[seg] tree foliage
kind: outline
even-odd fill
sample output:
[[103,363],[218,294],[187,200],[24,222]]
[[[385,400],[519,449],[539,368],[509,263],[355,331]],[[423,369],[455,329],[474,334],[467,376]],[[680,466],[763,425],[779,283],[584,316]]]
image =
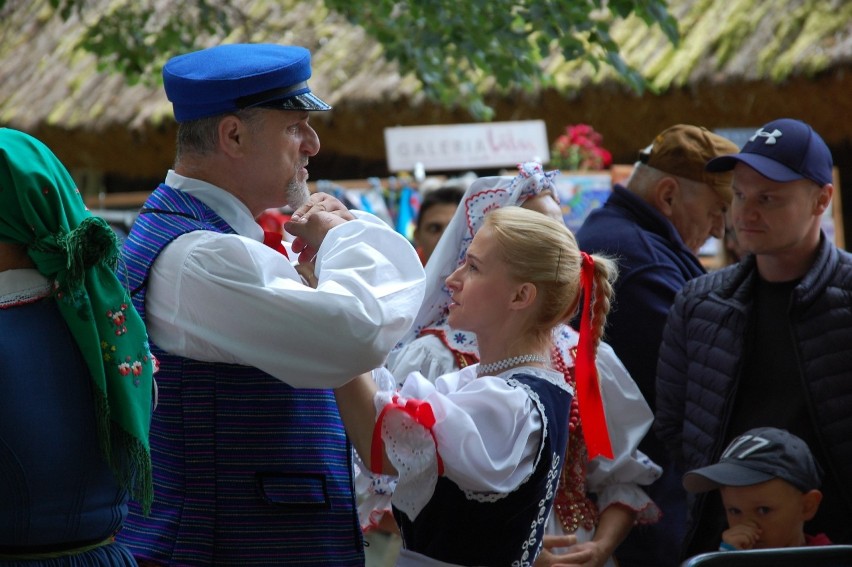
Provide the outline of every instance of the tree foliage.
[[388,59],[396,61],[403,72],[412,72],[420,79],[428,96],[447,106],[463,105],[476,116],[487,117],[492,113],[483,100],[484,88],[505,92],[518,89],[530,91],[553,84],[553,79],[541,64],[557,50],[566,60],[585,59],[597,68],[603,63],[614,67],[630,86],[640,92],[647,86],[641,75],[625,63],[608,30],[615,18],[624,18],[633,13],[650,25],[659,24],[672,42],[678,41],[677,23],[667,12],[665,0],[415,0],[405,1],[383,0],[324,0],[327,6],[343,14],[352,22],[361,26],[381,43]]
[[[678,41],[677,24],[668,13],[665,0],[324,0],[326,7],[343,15],[349,21],[361,27],[382,45],[387,59],[397,63],[402,74],[412,73],[421,81],[426,95],[446,107],[464,107],[474,116],[486,120],[494,114],[483,98],[486,92],[531,91],[554,84],[543,62],[557,52],[567,60],[585,60],[597,68],[604,64],[613,67],[629,86],[640,92],[647,87],[643,77],[623,60],[609,30],[613,20],[635,14],[650,26],[658,24],[673,43]],[[244,24],[249,16],[226,0],[176,0],[169,4],[169,14],[159,13],[153,0],[121,0],[111,3],[105,11],[94,11],[91,0],[48,0],[63,19],[76,13],[87,28],[79,46],[96,55],[102,68],[122,73],[131,83],[158,76],[163,63],[173,54],[194,49],[197,38],[204,35],[226,36],[238,24]],[[7,1],[0,0],[0,10]]]

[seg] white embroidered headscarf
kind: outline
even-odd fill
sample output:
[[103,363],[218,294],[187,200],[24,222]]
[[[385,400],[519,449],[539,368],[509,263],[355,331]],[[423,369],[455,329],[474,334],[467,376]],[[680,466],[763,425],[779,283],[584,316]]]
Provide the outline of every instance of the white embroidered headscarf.
[[454,216],[442,235],[435,250],[425,266],[426,280],[425,298],[410,330],[395,347],[391,356],[426,331],[442,331],[451,347],[463,353],[478,356],[476,337],[473,333],[452,329],[446,323],[448,308],[451,297],[445,282],[446,278],[464,262],[467,250],[475,234],[482,225],[486,213],[502,207],[522,204],[528,199],[548,190],[558,199],[553,179],[560,172],[556,170],[545,172],[539,162],[526,162],[518,165],[519,173],[515,176],[496,176],[479,178],[470,185],[455,212]]

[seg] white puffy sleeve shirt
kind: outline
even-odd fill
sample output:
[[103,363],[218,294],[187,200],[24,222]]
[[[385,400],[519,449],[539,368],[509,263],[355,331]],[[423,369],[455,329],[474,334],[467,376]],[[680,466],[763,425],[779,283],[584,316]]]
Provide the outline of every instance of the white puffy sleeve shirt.
[[439,337],[433,334],[425,334],[418,337],[406,345],[399,351],[390,355],[386,366],[392,375],[397,378],[399,387],[408,375],[414,372],[419,372],[424,376],[433,381],[439,376],[456,371],[458,367],[458,363],[454,353],[443,343]]
[[[658,520],[660,511],[640,486],[652,484],[661,474],[661,469],[637,448],[653,422],[653,415],[637,386],[611,347],[603,342],[599,345],[596,361],[610,438],[615,458],[611,460],[600,456],[588,462],[586,476],[586,490],[596,495],[600,511],[613,504],[620,504],[638,512],[638,523],[652,523]],[[433,378],[455,369],[455,359],[447,347],[435,335],[423,335],[405,346],[394,359],[391,371],[399,379],[416,370]],[[562,528],[554,514],[550,516],[547,533],[562,534]],[[574,344],[564,346],[568,351]]]
[[[543,423],[540,414],[526,389],[511,385],[506,378],[522,369],[512,369],[497,376],[476,377],[477,364],[457,372],[441,376],[433,384],[417,372],[410,374],[399,392],[400,398],[421,400],[431,406],[436,421],[429,434],[400,411],[391,411],[380,425],[387,455],[399,472],[399,483],[393,495],[393,503],[414,519],[431,496],[437,479],[437,451],[443,465],[445,475],[474,498],[487,499],[513,491],[526,480],[535,468],[541,447]],[[533,368],[522,368],[526,372],[572,392],[559,373]],[[376,409],[380,414],[391,397],[389,393],[380,391],[376,397]],[[387,373],[386,368],[374,371]]]
[[200,230],[180,236],[164,248],[152,267],[146,299],[146,320],[151,340],[166,352],[203,361],[248,365],[259,369],[295,387],[324,388],[340,386],[357,374],[378,366],[414,320],[424,294],[424,271],[411,243],[376,217],[362,212],[354,212],[358,218],[329,230],[316,257],[317,289],[305,286],[290,260],[263,244],[263,232],[243,203],[223,189],[170,172],[165,182],[171,187],[188,192],[209,206],[238,233],[229,235]]
[[638,387],[610,346],[603,342],[598,347],[597,365],[608,427],[614,455],[612,460],[599,456],[589,462],[587,469],[587,491],[597,494],[597,503],[600,510],[616,503],[626,506],[639,513],[638,523],[657,522],[660,511],[640,486],[650,484],[661,476],[661,468],[637,448],[653,422],[653,415]]

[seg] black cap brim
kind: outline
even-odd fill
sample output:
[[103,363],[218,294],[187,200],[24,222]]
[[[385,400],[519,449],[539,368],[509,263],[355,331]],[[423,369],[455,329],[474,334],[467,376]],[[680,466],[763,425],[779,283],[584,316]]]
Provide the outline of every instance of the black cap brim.
[[259,106],[270,108],[275,108],[284,110],[301,111],[327,111],[332,109],[332,107],[310,92],[305,93],[281,99],[265,102]]
[[744,163],[768,179],[777,182],[785,183],[805,178],[802,175],[773,159],[759,154],[747,153],[740,153],[740,154],[721,156],[710,160],[706,165],[705,169],[710,172],[721,172],[733,170],[737,163]]
[[775,476],[767,473],[758,471],[734,463],[717,463],[685,474],[682,482],[685,489],[690,492],[697,493],[705,492],[716,489],[722,486],[748,486],[772,480]]

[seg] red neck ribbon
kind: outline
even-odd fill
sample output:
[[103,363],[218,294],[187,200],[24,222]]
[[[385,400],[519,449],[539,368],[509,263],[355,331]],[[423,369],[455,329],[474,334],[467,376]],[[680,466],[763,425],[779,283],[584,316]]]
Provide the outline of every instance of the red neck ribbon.
[[267,246],[277,251],[285,256],[289,258],[286,248],[282,245],[282,234],[272,231],[264,231],[264,239],[263,243]]
[[595,359],[595,351],[592,340],[592,331],[590,305],[593,291],[594,269],[594,260],[583,251],[581,270],[581,285],[583,292],[583,306],[575,366],[576,374],[576,385],[580,417],[589,458],[592,459],[599,455],[612,459],[613,453],[608,432]]

